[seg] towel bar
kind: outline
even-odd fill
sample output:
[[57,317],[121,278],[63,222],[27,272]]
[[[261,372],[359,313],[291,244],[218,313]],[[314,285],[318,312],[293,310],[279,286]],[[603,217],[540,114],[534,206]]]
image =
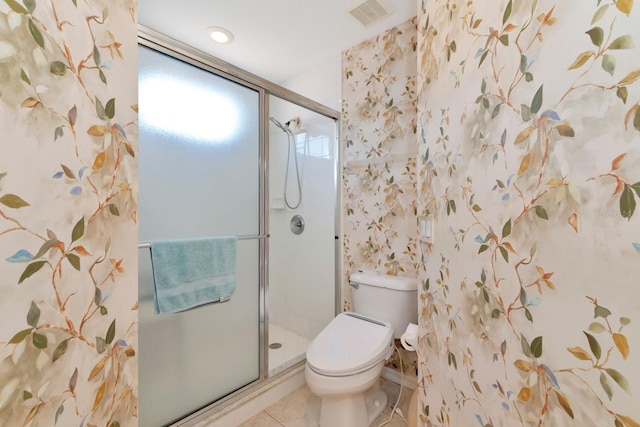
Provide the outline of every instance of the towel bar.
[[[259,239],[263,239],[271,236],[269,235],[239,235],[238,237],[237,235],[237,240],[246,240]],[[149,242],[142,242],[138,243],[138,249],[147,248],[151,249],[151,243]]]

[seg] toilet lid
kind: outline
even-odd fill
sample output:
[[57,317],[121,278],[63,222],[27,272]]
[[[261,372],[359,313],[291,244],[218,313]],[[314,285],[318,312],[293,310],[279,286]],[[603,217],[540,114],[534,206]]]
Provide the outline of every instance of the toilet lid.
[[392,340],[393,330],[389,324],[358,315],[339,313],[309,345],[306,355],[308,364],[311,369],[320,374],[330,376],[340,376],[358,373],[376,364],[385,357]]

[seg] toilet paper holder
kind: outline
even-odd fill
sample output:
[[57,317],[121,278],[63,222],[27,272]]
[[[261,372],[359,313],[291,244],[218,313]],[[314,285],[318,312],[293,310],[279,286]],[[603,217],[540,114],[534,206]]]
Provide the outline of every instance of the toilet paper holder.
[[409,351],[417,351],[419,339],[419,328],[417,324],[409,323],[405,331],[400,338],[401,343],[404,348]]

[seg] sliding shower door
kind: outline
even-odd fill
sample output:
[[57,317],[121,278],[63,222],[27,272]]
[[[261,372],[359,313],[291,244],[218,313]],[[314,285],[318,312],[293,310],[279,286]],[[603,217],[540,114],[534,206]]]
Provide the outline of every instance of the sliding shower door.
[[[139,239],[152,242],[152,249],[140,248],[139,307],[139,377],[140,427],[157,427],[178,420],[259,378],[259,279],[260,275],[259,166],[260,149],[259,136],[259,92],[148,48],[139,46],[139,108],[140,152]],[[237,279],[235,293],[230,301],[203,306],[186,312],[156,316],[153,311],[153,282],[150,261],[154,241],[230,235],[241,236],[237,246]]]
[[337,167],[337,128],[335,120],[275,96],[269,96],[269,114],[271,118],[269,132],[269,344],[268,356],[270,376],[304,360],[308,345],[336,314],[336,275],[338,235],[336,231]]

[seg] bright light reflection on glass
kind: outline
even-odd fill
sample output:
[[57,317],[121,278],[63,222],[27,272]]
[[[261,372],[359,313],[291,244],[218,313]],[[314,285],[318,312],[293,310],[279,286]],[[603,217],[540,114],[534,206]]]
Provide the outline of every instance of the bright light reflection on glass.
[[142,78],[139,85],[140,109],[140,120],[148,126],[157,129],[162,132],[167,132],[182,138],[189,138],[201,143],[222,144],[229,143],[229,139],[238,129],[239,114],[235,103],[227,97],[206,87],[164,76],[151,76]]

